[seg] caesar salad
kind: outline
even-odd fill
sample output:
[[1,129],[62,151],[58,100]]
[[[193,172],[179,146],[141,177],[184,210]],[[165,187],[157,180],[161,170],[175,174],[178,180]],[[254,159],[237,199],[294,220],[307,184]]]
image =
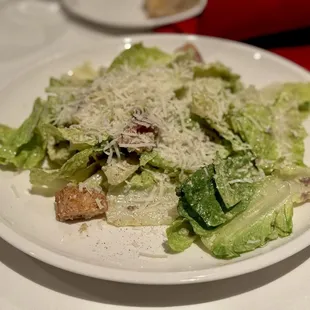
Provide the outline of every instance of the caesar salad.
[[47,96],[35,100],[32,112],[18,129],[0,124],[0,164],[20,170],[30,170],[30,182],[34,188],[49,188],[55,192],[55,213],[57,221],[87,220],[103,216],[113,226],[150,226],[167,225],[167,244],[171,252],[182,252],[199,241],[209,253],[219,258],[233,258],[264,245],[269,241],[290,235],[293,228],[293,207],[306,202],[310,196],[310,169],[303,164],[305,131],[303,121],[307,119],[310,109],[310,83],[288,83],[272,85],[259,89],[252,85],[245,85],[238,74],[220,62],[205,63],[196,47],[188,43],[170,54],[155,47],[145,47],[141,42],[120,53],[109,66],[95,69],[88,62],[58,78],[52,77],[46,90]]

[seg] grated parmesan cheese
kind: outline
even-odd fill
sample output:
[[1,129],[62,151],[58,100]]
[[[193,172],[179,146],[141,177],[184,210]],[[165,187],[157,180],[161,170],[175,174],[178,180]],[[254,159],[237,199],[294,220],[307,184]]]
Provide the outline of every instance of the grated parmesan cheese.
[[[120,159],[120,151],[118,147],[129,148],[150,147],[157,151],[161,157],[182,169],[194,171],[204,165],[211,163],[218,149],[217,145],[211,141],[200,126],[187,127],[187,122],[191,117],[190,109],[191,97],[191,88],[194,82],[192,64],[176,64],[170,68],[162,64],[150,68],[136,69],[130,68],[125,65],[118,70],[114,70],[100,77],[96,78],[89,87],[74,91],[74,101],[63,105],[56,120],[56,125],[62,125],[70,120],[78,123],[79,128],[91,134],[101,138],[103,132],[109,135],[113,140],[105,146],[104,150],[108,157],[108,165],[112,160],[114,154]],[[136,144],[117,144],[117,140],[131,120],[134,115],[137,122],[146,127],[151,126],[151,122],[160,128],[160,136],[156,144],[150,142],[146,136],[138,135],[146,140]],[[183,99],[178,99],[175,95],[175,90],[185,86],[189,89]],[[210,92],[215,94],[219,89],[210,85]],[[143,118],[143,114],[147,115],[147,120]]]
[[13,184],[12,183],[11,188],[16,198],[19,199],[20,197],[20,196],[15,185]]
[[143,252],[139,252],[139,256],[143,257],[154,258],[156,259],[161,258],[167,258],[168,256],[169,255],[161,254],[156,254]]
[[102,205],[101,200],[98,198],[95,199],[97,205],[100,210],[104,209],[105,207],[106,206]]

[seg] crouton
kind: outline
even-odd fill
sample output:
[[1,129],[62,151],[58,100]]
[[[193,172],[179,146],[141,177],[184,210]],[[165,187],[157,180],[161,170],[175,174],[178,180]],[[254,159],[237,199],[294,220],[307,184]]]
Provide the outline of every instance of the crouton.
[[55,203],[56,219],[63,222],[65,221],[81,219],[89,220],[90,219],[97,216],[102,215],[107,211],[108,207],[106,197],[104,194],[95,190],[91,190],[84,188],[80,190],[78,186],[74,186],[68,185],[61,190],[56,193],[55,198]]

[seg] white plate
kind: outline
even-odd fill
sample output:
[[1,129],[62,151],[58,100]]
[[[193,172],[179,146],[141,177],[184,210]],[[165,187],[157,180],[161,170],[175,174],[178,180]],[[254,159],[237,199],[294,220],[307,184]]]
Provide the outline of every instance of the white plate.
[[[163,227],[151,228],[117,228],[109,226],[103,220],[95,220],[88,223],[89,227],[85,233],[79,233],[80,224],[65,224],[57,222],[54,215],[53,198],[47,198],[37,195],[30,195],[28,191],[30,187],[27,171],[18,175],[8,171],[0,171],[1,200],[0,205],[0,236],[16,247],[32,256],[52,265],[74,272],[89,276],[116,281],[151,284],[174,284],[209,281],[235,276],[259,269],[279,261],[297,252],[310,244],[310,206],[296,207],[294,217],[294,233],[290,237],[272,242],[267,246],[245,255],[238,259],[228,261],[218,260],[210,256],[195,245],[183,253],[162,258],[149,258],[139,255],[143,253],[165,255],[162,245],[165,238]],[[142,41],[149,46],[157,46],[167,51],[171,51],[186,41],[193,41],[198,47],[206,61],[220,60],[242,75],[245,82],[261,86],[271,82],[298,81],[310,81],[309,73],[296,65],[268,52],[246,45],[220,39],[194,36],[168,35],[148,35],[104,40],[100,45],[92,46],[87,50],[81,50],[41,60],[40,64],[19,75],[6,87],[0,92],[0,122],[16,126],[21,123],[30,112],[35,98],[42,94],[50,76],[57,76],[88,59],[97,64],[108,65],[117,53],[134,42]],[[310,162],[310,138],[306,138],[306,163]],[[307,123],[308,132],[310,127]]]
[[144,0],[66,0],[62,0],[62,4],[67,11],[84,19],[97,23],[113,27],[130,28],[153,28],[174,23],[194,17],[202,13],[207,4],[207,0],[200,0],[198,4],[189,10],[171,16],[156,18],[148,18],[143,8]]

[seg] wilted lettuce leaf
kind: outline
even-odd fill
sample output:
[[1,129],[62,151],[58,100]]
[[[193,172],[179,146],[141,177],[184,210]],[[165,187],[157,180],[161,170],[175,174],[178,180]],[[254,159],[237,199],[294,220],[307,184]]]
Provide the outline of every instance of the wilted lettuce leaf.
[[[93,134],[91,134],[80,128],[72,126],[68,127],[56,127],[50,124],[43,125],[41,130],[45,131],[47,137],[54,137],[57,142],[64,141],[68,141],[70,144],[70,150],[82,150],[97,145],[99,142],[98,138]],[[109,136],[103,133],[100,140],[102,141],[107,139]]]
[[157,153],[156,156],[149,160],[148,164],[155,167],[168,171],[171,171],[175,169],[176,168],[174,164],[170,161],[167,160],[163,158]]
[[157,64],[164,64],[169,62],[172,58],[172,56],[154,47],[151,48],[145,47],[140,43],[132,45],[129,49],[125,50],[118,56],[114,60],[110,66],[108,71],[118,68],[123,65],[127,65],[130,67],[148,67]]
[[98,171],[92,175],[84,181],[82,183],[83,187],[85,187],[88,189],[93,189],[98,191],[102,191],[104,184],[106,180],[106,177],[102,171]]
[[134,174],[129,183],[132,188],[137,189],[144,189],[152,187],[154,185],[155,181],[153,174],[149,171],[144,170],[139,174]]
[[254,187],[254,183],[265,177],[264,176],[264,173],[255,167],[253,163],[253,155],[249,153],[241,153],[227,158],[226,160],[219,160],[215,165],[215,173],[214,179],[218,190],[225,204],[226,208],[230,208],[234,206],[242,200],[248,200],[252,196]]
[[245,88],[236,95],[233,99],[231,106],[235,109],[241,109],[244,105],[249,104],[254,104],[260,106],[265,106],[272,105],[274,102],[277,95],[278,91],[274,89],[275,88],[270,86],[260,90],[255,87],[256,86],[251,85],[246,88]]
[[[79,128],[75,127],[57,127],[53,125],[49,124],[42,124],[39,128],[45,138],[47,142],[47,149],[48,155],[51,161],[60,164],[62,164],[69,159],[76,150],[82,150],[93,147],[99,143],[98,138],[94,135],[90,134]],[[103,133],[102,138],[103,140],[107,138]]]
[[222,209],[221,201],[217,200],[217,191],[215,183],[213,179],[214,175],[214,165],[210,165],[199,170],[198,170],[193,174],[182,184],[177,193],[183,203],[183,206],[191,217],[195,219],[199,222],[203,222],[207,227],[215,227],[225,222],[226,218],[224,213]]
[[20,169],[31,169],[40,166],[44,159],[46,154],[46,145],[41,136],[37,133],[35,133],[32,139],[26,144],[21,147],[20,148],[17,155],[15,157],[11,159],[11,163],[16,167]]
[[140,157],[140,164],[142,167],[148,164],[149,165],[153,167],[161,169],[168,173],[172,173],[176,174],[180,172],[177,166],[172,161],[164,159],[158,152],[154,151],[150,152],[147,152],[143,153]]
[[11,135],[14,133],[15,129],[12,128],[8,126],[1,124],[0,125],[0,146],[3,145],[5,145],[9,140]]
[[222,80],[209,78],[205,80],[201,79],[197,82],[195,84],[192,91],[193,100],[190,108],[192,113],[204,119],[211,128],[217,131],[220,136],[231,143],[232,148],[234,151],[238,151],[248,149],[247,145],[243,143],[239,136],[234,133],[227,122],[225,116],[229,111],[231,100],[230,96],[226,89]]
[[[64,140],[70,141],[70,145],[72,149],[81,150],[89,147],[94,146],[99,142],[97,138],[93,135],[89,134],[83,130],[75,127],[71,127],[67,128],[58,128],[58,129],[62,136]],[[103,140],[104,140],[108,137],[104,136],[103,136]]]
[[35,169],[31,170],[30,175],[30,182],[35,186],[49,186],[58,181],[59,180],[71,182],[78,182],[83,181],[93,174],[96,164],[89,165],[89,161],[90,157],[93,153],[93,149],[87,149],[77,153],[64,163],[60,169],[51,170],[41,169]]
[[252,104],[248,104],[232,114],[230,120],[234,131],[240,135],[251,147],[257,159],[257,164],[267,172],[270,172],[278,166],[293,163],[299,165],[303,165],[304,144],[303,140],[307,136],[302,124],[304,117],[296,108],[283,104],[278,100],[271,106],[265,106]]
[[140,162],[140,166],[144,167],[146,165],[153,159],[157,156],[159,155],[155,152],[145,152],[143,153],[142,153],[139,160]]
[[143,189],[135,189],[130,186],[130,184],[123,183],[117,186],[113,186],[109,187],[107,196],[109,208],[106,214],[108,223],[117,226],[148,226],[169,225],[177,218],[177,212],[176,208],[178,199],[175,193],[175,186],[167,180],[165,174],[158,173],[157,179],[162,179],[152,185],[154,186]]
[[219,258],[231,258],[236,257],[245,252],[251,251],[266,244],[268,241],[289,235],[292,231],[293,204],[309,199],[309,183],[300,181],[300,179],[293,178],[284,180],[276,176],[271,176],[258,183],[254,194],[248,205],[247,209],[225,224],[212,231],[207,232],[201,240],[209,251],[215,256]]
[[89,62],[85,62],[83,65],[79,66],[74,69],[69,71],[71,74],[65,74],[58,78],[53,78],[55,77],[50,78],[50,82],[48,87],[46,88],[46,92],[56,94],[61,94],[65,92],[69,93],[73,91],[78,88],[88,86],[99,74],[99,72],[93,68]]
[[[9,131],[8,127],[2,127],[2,136],[7,135],[1,139],[2,141],[0,144],[0,162],[5,165],[10,164],[14,164],[14,161],[19,164],[18,160],[15,161],[15,157],[21,152],[21,148],[28,144],[34,136],[35,130],[39,121],[41,114],[43,110],[43,106],[41,100],[37,99],[34,104],[34,106],[31,114],[23,123],[18,129]],[[33,143],[39,141],[36,139],[32,141],[31,145],[26,148],[32,148],[34,147]]]
[[182,252],[191,246],[193,242],[197,239],[197,235],[193,232],[193,229],[188,220],[184,219],[181,218],[174,221],[172,225],[166,230],[168,241],[167,241],[172,251],[177,252]]
[[138,170],[139,166],[138,164],[125,160],[112,160],[112,162],[111,163],[107,165],[102,167],[102,169],[105,174],[107,178],[108,183],[111,185],[117,185],[122,183],[129,178]]
[[[182,217],[188,220],[192,227],[194,232],[199,236],[202,236],[209,235],[210,227],[207,226],[200,217],[198,217],[192,212],[191,211],[185,199],[180,197],[177,210],[180,217]],[[231,220],[240,213],[244,211],[246,209],[248,205],[248,201],[242,201],[225,213],[226,222],[230,221]]]
[[194,69],[194,78],[201,78],[210,77],[219,78],[227,82],[226,86],[227,85],[230,88],[232,92],[236,92],[242,88],[242,85],[240,81],[240,75],[233,73],[231,69],[223,64],[219,62],[214,62],[216,63],[211,63],[206,65],[200,66],[196,66]]
[[[288,107],[293,108],[291,107],[297,108],[301,112],[309,112],[310,108],[310,83],[286,83],[278,87],[278,98],[279,96],[278,102],[280,102],[282,106],[286,103]],[[308,114],[305,115],[308,116]]]

